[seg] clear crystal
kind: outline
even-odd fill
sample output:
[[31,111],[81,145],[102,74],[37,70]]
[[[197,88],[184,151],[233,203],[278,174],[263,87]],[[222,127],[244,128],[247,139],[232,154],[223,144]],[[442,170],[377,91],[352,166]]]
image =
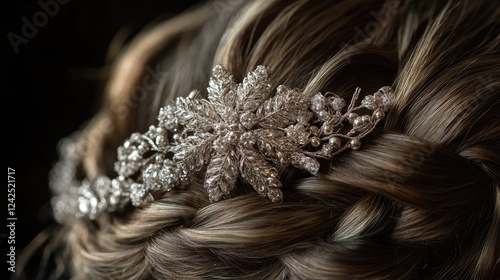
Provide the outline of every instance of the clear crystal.
[[340,111],[345,107],[345,103],[344,99],[338,97],[334,97],[330,99],[331,105],[335,111]]
[[325,103],[325,98],[321,93],[317,93],[319,94],[314,95],[311,100],[311,109],[316,112],[321,111],[324,109]]
[[366,96],[365,97],[362,101],[362,105],[363,105],[367,108],[371,110],[374,110],[374,96],[370,95]]

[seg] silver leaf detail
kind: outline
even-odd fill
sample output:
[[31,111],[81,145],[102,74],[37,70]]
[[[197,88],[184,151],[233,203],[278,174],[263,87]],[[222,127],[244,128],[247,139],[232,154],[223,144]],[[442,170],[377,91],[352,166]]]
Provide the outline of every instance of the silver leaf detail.
[[231,191],[236,187],[236,183],[238,176],[238,164],[239,160],[238,155],[233,149],[227,153],[222,155],[218,154],[214,155],[208,165],[204,186],[208,193],[210,201],[215,202],[220,200],[224,197],[228,197]]
[[281,202],[283,198],[283,195],[280,189],[282,185],[279,179],[278,173],[276,169],[270,165],[270,163],[265,160],[258,151],[251,149],[243,149],[241,152],[241,158],[239,167],[242,178],[250,184],[262,197],[267,197],[272,201],[276,203]]
[[240,111],[253,111],[259,107],[263,103],[267,97],[271,92],[271,87],[266,68],[263,66],[257,66],[256,70],[247,74],[242,83],[238,85],[237,90],[237,94],[240,106]]
[[207,88],[208,94],[208,99],[221,118],[227,118],[227,114],[229,110],[234,109],[236,102],[236,92],[235,94],[236,84],[232,75],[226,71],[225,67],[218,65],[213,68],[213,75],[209,82],[209,87]]
[[299,112],[306,109],[308,104],[303,96],[299,93],[293,90],[288,90],[284,92],[279,92],[273,97],[267,100],[258,108],[256,113],[259,120],[259,126],[267,128],[274,128],[278,127],[282,128],[288,125],[293,124],[297,121],[297,117],[300,113]]
[[183,125],[186,130],[203,130],[207,131],[213,128],[214,121],[220,121],[220,118],[216,110],[213,106],[205,100],[193,99],[178,97],[176,104],[176,109],[177,119],[179,119],[179,124]]

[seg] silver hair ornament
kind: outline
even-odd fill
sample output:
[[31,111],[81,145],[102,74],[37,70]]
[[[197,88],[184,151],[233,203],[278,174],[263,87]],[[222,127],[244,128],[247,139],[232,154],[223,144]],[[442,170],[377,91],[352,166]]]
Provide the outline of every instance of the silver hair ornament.
[[150,194],[159,191],[169,191],[182,185],[188,185],[196,173],[205,172],[204,186],[212,203],[230,197],[236,186],[239,178],[251,185],[257,193],[275,203],[283,201],[282,186],[276,166],[292,166],[316,175],[320,167],[318,158],[329,159],[347,149],[356,150],[360,148],[362,138],[372,131],[394,102],[394,92],[387,85],[372,95],[366,95],[359,106],[355,104],[361,89],[356,89],[348,107],[343,99],[332,93],[307,95],[281,84],[273,95],[267,69],[263,66],[259,66],[247,75],[239,85],[235,82],[232,75],[218,64],[213,69],[213,75],[209,82],[208,99],[199,99],[199,91],[194,91],[187,97],[179,97],[174,102],[160,109],[157,126],[151,126],[145,134],[135,133],[118,148],[117,155],[118,159],[114,166],[118,176],[112,179],[105,176],[80,181],[75,178],[80,158],[76,141],[70,138],[64,141],[60,148],[61,159],[54,167],[51,174],[50,185],[54,195],[52,202],[55,217],[60,223],[69,217],[87,217],[94,220],[100,213],[118,211],[130,202],[135,206],[140,206]]

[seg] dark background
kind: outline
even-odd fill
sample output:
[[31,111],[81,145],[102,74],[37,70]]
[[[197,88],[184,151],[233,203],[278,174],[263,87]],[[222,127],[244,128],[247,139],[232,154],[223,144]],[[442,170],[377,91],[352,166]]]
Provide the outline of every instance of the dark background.
[[[59,140],[75,131],[97,111],[102,91],[107,77],[106,70],[109,63],[107,54],[111,43],[118,33],[122,34],[122,43],[126,42],[141,30],[147,24],[172,17],[199,1],[152,0],[130,1],[65,0],[68,4],[60,4],[56,0],[24,1],[17,0],[4,2],[0,12],[2,43],[0,59],[0,80],[3,110],[3,121],[2,138],[6,138],[7,142],[2,141],[4,168],[9,167],[16,169],[16,248],[17,254],[42,230],[52,223],[47,176],[52,165],[57,159],[56,145]],[[41,12],[47,14],[39,3],[57,3],[58,10],[52,6],[53,16],[48,15],[45,25],[43,16],[38,18],[39,29],[27,38],[23,34],[23,17],[34,24],[34,16]],[[0,234],[2,260],[6,257],[7,251],[6,243],[7,223],[3,217]],[[26,38],[29,42],[20,44],[17,54],[8,38],[9,34],[16,34]],[[2,210],[4,218],[7,211],[7,179],[4,183]],[[7,264],[3,260],[0,275],[7,271]]]

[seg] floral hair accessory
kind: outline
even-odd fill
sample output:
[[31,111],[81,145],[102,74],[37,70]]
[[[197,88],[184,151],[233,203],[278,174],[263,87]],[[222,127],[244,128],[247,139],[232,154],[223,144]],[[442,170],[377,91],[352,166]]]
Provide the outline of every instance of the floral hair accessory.
[[256,192],[276,203],[283,201],[282,186],[276,166],[292,166],[316,175],[320,167],[319,158],[328,159],[347,149],[356,150],[360,148],[362,138],[372,131],[394,102],[394,92],[387,85],[372,95],[368,95],[356,106],[361,89],[356,88],[350,104],[331,92],[306,95],[297,90],[280,85],[274,95],[265,66],[257,66],[239,85],[221,65],[213,67],[213,77],[209,80],[208,99],[200,99],[198,90],[192,91],[188,97],[180,97],[159,111],[157,126],[151,126],[145,134],[135,133],[119,147],[115,169],[118,175],[112,179],[102,175],[91,181],[86,179],[82,182],[76,180],[76,168],[79,158],[74,141],[65,141],[61,148],[61,159],[52,172],[51,187],[55,195],[52,201],[55,218],[61,222],[69,216],[85,216],[93,220],[104,211],[112,212],[121,209],[130,202],[135,206],[141,205],[151,193],[158,191],[169,191],[179,186],[189,184],[195,174],[205,173],[204,186],[211,202],[230,197],[239,178],[251,185]]

